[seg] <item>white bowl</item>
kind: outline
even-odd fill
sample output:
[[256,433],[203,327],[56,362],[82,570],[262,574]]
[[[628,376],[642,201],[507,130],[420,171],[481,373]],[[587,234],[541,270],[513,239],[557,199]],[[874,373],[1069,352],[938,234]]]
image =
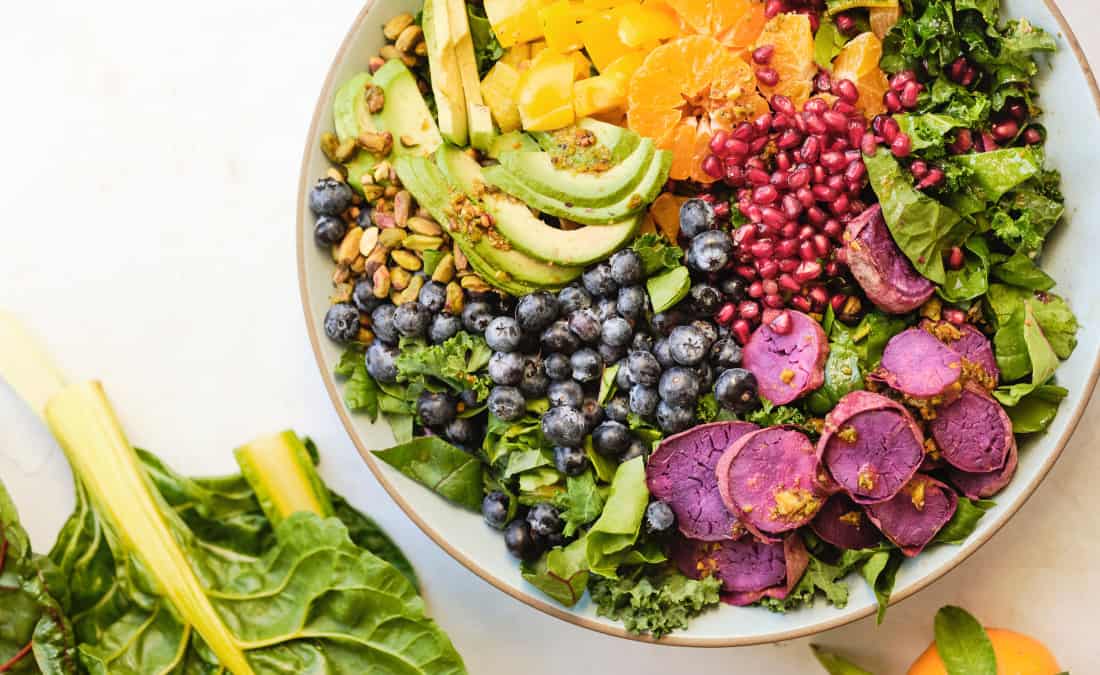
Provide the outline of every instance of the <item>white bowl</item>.
[[[1080,321],[1079,345],[1071,358],[1060,366],[1057,379],[1070,393],[1049,431],[1022,444],[1017,475],[963,546],[936,546],[901,566],[891,602],[897,602],[926,587],[966,559],[995,534],[1028,499],[1056,461],[1084,411],[1100,371],[1100,286],[1093,238],[1100,235],[1092,220],[1100,210],[1097,160],[1092,154],[1100,143],[1100,91],[1071,30],[1053,0],[1007,0],[1004,15],[1027,18],[1056,37],[1060,48],[1043,70],[1039,86],[1048,132],[1048,164],[1062,172],[1068,217],[1050,241],[1042,259],[1044,267],[1059,283],[1057,291],[1068,298]],[[342,349],[323,336],[322,321],[329,304],[333,266],[328,255],[313,244],[313,218],[304,199],[309,186],[330,167],[318,146],[319,134],[332,128],[332,97],[335,87],[365,66],[382,45],[382,24],[394,14],[419,11],[420,0],[375,0],[367,4],[350,29],[325,80],[307,138],[300,183],[296,231],[301,295],[309,334],[320,371],[331,398],[351,438],[378,480],[413,522],[449,554],[492,585],[535,608],[571,623],[618,637],[644,639],[627,633],[620,624],[598,616],[587,598],[571,609],[557,604],[521,578],[516,562],[506,553],[499,533],[486,527],[479,516],[455,507],[370,455],[371,450],[390,446],[394,440],[387,426],[347,412],[332,373]],[[854,621],[875,612],[875,598],[862,581],[853,577],[848,605],[841,610],[820,601],[810,608],[779,615],[764,609],[723,606],[694,620],[688,629],[663,638],[658,644],[719,647],[756,644],[802,637]]]

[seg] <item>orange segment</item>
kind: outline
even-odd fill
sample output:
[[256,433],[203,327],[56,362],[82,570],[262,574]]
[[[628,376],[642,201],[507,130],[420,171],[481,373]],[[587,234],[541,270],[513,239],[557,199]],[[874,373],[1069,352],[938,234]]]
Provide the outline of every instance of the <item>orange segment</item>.
[[796,107],[800,108],[808,99],[812,89],[812,80],[818,70],[814,61],[814,38],[808,15],[802,14],[791,14],[781,13],[767,22],[756,41],[756,46],[772,45],[774,50],[770,65],[779,75],[779,82],[774,86],[760,85],[760,89],[769,97],[779,94],[789,97]]
[[678,14],[685,31],[714,37],[740,55],[747,56],[748,49],[752,46],[763,28],[766,20],[763,0],[666,0],[671,8]]
[[670,176],[676,180],[691,179],[702,182],[714,182],[702,170],[702,162],[710,152],[707,146],[712,131],[721,128],[728,129],[740,121],[751,118],[767,109],[767,103],[756,92],[754,74],[750,66],[712,37],[698,35],[679,38],[662,45],[650,52],[631,78],[627,98],[628,126],[636,132],[654,139],[658,147],[673,151],[673,160]]
[[856,85],[860,95],[855,107],[860,110],[869,118],[886,111],[882,99],[889,85],[886,75],[878,66],[882,53],[882,43],[874,33],[866,32],[856,37],[847,44],[833,62],[832,78],[834,82],[844,79],[849,79]]
[[682,204],[690,198],[665,192],[660,194],[650,207],[648,213],[652,218],[657,228],[671,241],[675,242],[679,234],[679,212]]
[[874,7],[869,10],[869,21],[873,33],[881,40],[898,21],[901,15],[901,10],[900,6],[882,8]]

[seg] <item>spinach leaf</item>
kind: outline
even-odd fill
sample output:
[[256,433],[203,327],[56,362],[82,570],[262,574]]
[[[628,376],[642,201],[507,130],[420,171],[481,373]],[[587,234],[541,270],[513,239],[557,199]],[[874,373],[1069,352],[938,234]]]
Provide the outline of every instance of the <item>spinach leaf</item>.
[[1031,299],[1024,302],[1024,317],[1023,334],[1031,366],[1032,382],[1036,386],[1046,383],[1053,375],[1059,363],[1058,357],[1045,335],[1035,316],[1034,309],[1035,300]]
[[877,615],[877,623],[881,624],[889,605],[889,601],[896,579],[897,572],[900,568],[903,556],[897,549],[888,551],[874,551],[867,559],[860,569],[861,575],[872,589],[876,597],[878,606]]
[[563,548],[559,547],[549,551],[533,564],[525,563],[521,566],[521,573],[524,578],[543,592],[567,607],[575,605],[583,595],[589,580],[589,572],[586,565],[585,541],[582,537]]
[[912,142],[912,151],[919,156],[928,159],[934,159],[942,157],[946,154],[945,146],[952,140],[952,133],[955,129],[969,127],[967,121],[947,114],[939,113],[908,113],[894,116],[902,132],[908,135]]
[[388,449],[373,451],[375,455],[407,476],[426,486],[442,496],[473,511],[479,511],[483,495],[483,470],[481,460],[453,446],[437,436],[420,437]]
[[1022,252],[1016,252],[1012,256],[993,266],[991,273],[993,277],[1007,284],[1037,291],[1046,291],[1052,289],[1056,282],[1035,264],[1031,257]]
[[821,17],[820,26],[814,38],[814,60],[819,67],[825,70],[831,70],[833,60],[848,42],[848,38],[837,28],[835,22],[829,15]]
[[1015,309],[1007,320],[1001,322],[994,336],[993,343],[996,361],[1002,377],[1007,381],[1011,381],[1023,378],[1030,372],[1031,364],[1026,342],[1024,338],[1024,311],[1022,305]]
[[589,591],[598,615],[621,621],[630,632],[640,634],[647,633],[657,639],[675,630],[686,628],[690,619],[719,604],[720,581],[712,575],[695,581],[671,567],[655,568],[639,568],[634,573],[615,580],[592,575],[589,582]]
[[483,78],[497,61],[504,55],[504,50],[497,38],[486,15],[483,5],[467,2],[466,7],[470,33],[477,62],[479,77]]
[[584,449],[587,457],[592,465],[597,478],[600,482],[609,483],[613,480],[617,469],[617,465],[614,459],[596,452],[590,435],[584,439]]
[[364,353],[361,349],[349,348],[343,352],[334,372],[338,377],[345,378],[343,401],[351,412],[364,412],[372,422],[376,420],[379,412],[379,390],[377,385],[367,372]]
[[955,513],[946,525],[938,532],[933,540],[934,543],[950,544],[955,545],[963,543],[975,530],[979,521],[983,518],[986,512],[996,504],[991,500],[973,500],[966,498],[959,498],[958,507]]
[[824,415],[832,409],[842,397],[851,392],[864,387],[860,356],[849,332],[840,329],[831,337],[829,346],[830,350],[824,367],[825,377],[823,385],[808,397],[806,403],[810,411],[817,415]]
[[532,449],[519,450],[509,453],[500,477],[506,479],[511,478],[525,472],[552,465],[552,460],[540,448],[530,448]]
[[[1076,345],[1077,319],[1063,298],[1055,294],[1043,292],[1035,293],[1023,288],[1001,284],[991,284],[986,299],[987,303],[995,318],[999,334],[1006,324],[1019,324],[1014,328],[1019,331],[1018,339],[1023,341],[1023,313],[1025,301],[1032,300],[1032,310],[1039,326],[1058,358],[1065,359],[1071,355]],[[1005,377],[1009,382],[1019,377]],[[1020,317],[1014,317],[1018,312]]]
[[953,606],[945,606],[937,612],[934,622],[935,643],[937,651],[948,672],[954,675],[996,675],[998,671],[996,657],[989,638],[981,624],[971,615],[961,608]]
[[992,393],[1002,403],[1012,423],[1014,432],[1018,434],[1045,431],[1054,419],[1061,402],[1068,394],[1068,389],[1054,385],[1036,386],[1030,383],[1022,383],[999,388]]
[[590,523],[598,518],[603,510],[605,502],[604,497],[597,485],[593,471],[586,471],[578,476],[567,477],[565,491],[555,503],[565,524],[563,531],[564,536],[571,537],[578,529]]
[[888,151],[880,149],[876,155],[864,157],[871,185],[881,204],[884,218],[897,245],[922,275],[939,284],[943,284],[946,280],[942,257],[942,252],[966,237],[955,228],[961,219],[958,213],[916,189],[897,161]]
[[605,367],[602,373],[597,400],[601,405],[605,404],[615,395],[617,388],[616,381],[616,377],[621,365],[617,363],[610,366]]
[[[586,557],[589,569],[603,577],[615,579],[619,565],[633,561],[629,554],[637,539],[649,498],[645,477],[644,458],[638,457],[619,465],[611,484],[611,489],[602,513],[586,535]],[[653,557],[645,552],[644,557]]]
[[953,303],[961,303],[980,297],[988,291],[990,265],[990,250],[985,237],[981,235],[972,235],[963,246],[965,257],[963,267],[957,270],[946,270],[945,275],[945,282],[937,291],[942,298]]
[[873,674],[857,666],[839,655],[824,649],[816,645],[811,645],[814,656],[829,675],[871,675]]
[[684,252],[681,248],[671,243],[661,235],[650,233],[637,237],[632,244],[631,248],[638,254],[642,261],[644,275],[648,277],[664,271],[668,271],[680,266],[680,262],[683,258]]
[[1043,153],[1040,148],[1032,146],[999,149],[987,152],[963,154],[954,157],[949,161],[967,169],[975,183],[982,191],[987,202],[995,202],[1011,190],[1042,172]]

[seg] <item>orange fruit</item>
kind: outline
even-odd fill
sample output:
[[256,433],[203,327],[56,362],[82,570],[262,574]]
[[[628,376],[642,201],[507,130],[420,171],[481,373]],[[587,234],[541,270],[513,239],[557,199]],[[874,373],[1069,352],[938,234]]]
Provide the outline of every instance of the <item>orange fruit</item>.
[[[999,675],[1055,675],[1062,671],[1053,655],[1043,644],[1030,637],[1004,629],[990,628],[986,631],[993,646],[996,657]],[[933,643],[913,664],[908,671],[908,675],[947,675],[947,671]]]
[[779,82],[774,86],[766,86],[761,83],[760,88],[768,98],[778,94],[787,96],[798,109],[808,100],[812,91],[812,81],[817,72],[817,67],[814,60],[814,38],[809,17],[804,14],[781,13],[769,20],[756,40],[756,47],[770,45],[775,48],[769,66],[779,74]]
[[709,153],[708,142],[716,129],[730,129],[738,122],[752,118],[768,110],[767,102],[756,92],[754,71],[746,62],[726,49],[713,37],[696,35],[675,39],[651,50],[630,80],[627,96],[628,126],[635,132],[654,139],[659,148],[674,152],[670,176],[676,180],[691,179],[702,182],[714,182],[702,169],[702,163]]
[[853,39],[842,49],[833,62],[832,79],[834,83],[842,79],[852,80],[859,92],[859,98],[855,105],[866,117],[870,118],[885,111],[883,97],[889,86],[888,80],[885,74],[879,67],[879,62],[882,55],[882,42],[873,32],[865,32]]
[[873,33],[881,40],[898,21],[901,15],[901,9],[899,5],[892,7],[874,7],[869,9],[869,21]]
[[662,192],[650,206],[648,214],[652,219],[656,227],[668,240],[673,242],[677,241],[680,229],[679,218],[680,209],[684,202],[688,201],[688,197],[666,192]]
[[729,48],[741,55],[745,56],[765,25],[764,3],[760,0],[667,0],[668,4],[680,18],[685,31],[714,37]]

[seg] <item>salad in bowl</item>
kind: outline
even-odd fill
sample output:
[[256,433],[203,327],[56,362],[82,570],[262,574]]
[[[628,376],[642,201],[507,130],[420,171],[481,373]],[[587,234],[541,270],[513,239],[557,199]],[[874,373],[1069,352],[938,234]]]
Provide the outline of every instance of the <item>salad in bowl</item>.
[[388,422],[397,443],[372,455],[453,503],[478,513],[515,560],[513,572],[561,606],[587,602],[629,631],[659,638],[722,603],[788,613],[822,601],[842,608],[860,577],[885,611],[899,568],[937,548],[964,543],[1016,474],[1024,438],[1047,430],[1067,394],[1055,372],[1076,346],[1079,321],[1041,264],[1044,244],[1066,213],[1059,174],[1045,163],[1046,128],[1034,79],[1056,39],[1026,20],[1002,16],[999,2],[968,0],[426,0],[420,11],[385,18],[383,47],[334,90],[331,128],[319,137],[330,166],[304,194],[316,246],[331,256],[332,289],[323,332],[345,350],[335,369],[349,411]]

